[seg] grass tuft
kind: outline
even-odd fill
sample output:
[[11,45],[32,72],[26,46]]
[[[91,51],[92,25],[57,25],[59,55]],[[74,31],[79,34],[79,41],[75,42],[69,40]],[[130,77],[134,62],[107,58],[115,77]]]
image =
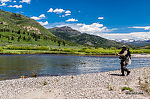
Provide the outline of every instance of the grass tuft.
[[129,87],[122,87],[121,91],[122,89],[122,91],[127,90],[129,90],[131,93],[133,90],[133,89]]

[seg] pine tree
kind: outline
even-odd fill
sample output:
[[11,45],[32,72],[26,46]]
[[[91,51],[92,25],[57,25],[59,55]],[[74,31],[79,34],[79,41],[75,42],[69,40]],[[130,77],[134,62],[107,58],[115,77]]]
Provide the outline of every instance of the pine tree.
[[11,40],[14,40],[14,37],[12,35]]

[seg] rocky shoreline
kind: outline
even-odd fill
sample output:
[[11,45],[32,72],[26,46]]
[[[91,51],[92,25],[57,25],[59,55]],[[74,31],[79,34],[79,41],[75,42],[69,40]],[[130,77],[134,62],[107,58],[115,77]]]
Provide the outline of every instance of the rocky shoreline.
[[[146,82],[147,80],[147,83],[150,83],[150,67],[146,67],[144,68],[132,69],[130,75],[128,76],[120,76],[120,70],[107,72],[89,74],[85,74],[73,76],[59,76],[47,77],[27,78],[23,78],[10,80],[0,81],[0,99],[149,99],[149,94],[144,91],[140,89],[139,79],[141,84]],[[134,90],[131,92],[128,90],[121,91],[123,87],[128,87],[132,89]]]

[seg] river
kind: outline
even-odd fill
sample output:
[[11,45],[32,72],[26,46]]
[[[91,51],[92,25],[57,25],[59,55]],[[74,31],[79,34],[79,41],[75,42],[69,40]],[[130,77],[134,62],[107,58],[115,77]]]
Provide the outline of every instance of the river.
[[[28,76],[32,74],[33,73],[37,73],[39,77],[40,76],[51,76],[74,75],[88,73],[92,73],[105,72],[109,71],[116,70],[120,69],[120,62],[119,58],[115,57],[105,57],[87,56],[73,56],[55,55],[1,55],[0,58],[0,80],[2,80],[20,78],[20,76],[24,75]],[[132,64],[128,66],[129,69],[134,68],[149,67],[150,65],[150,58],[132,58]]]

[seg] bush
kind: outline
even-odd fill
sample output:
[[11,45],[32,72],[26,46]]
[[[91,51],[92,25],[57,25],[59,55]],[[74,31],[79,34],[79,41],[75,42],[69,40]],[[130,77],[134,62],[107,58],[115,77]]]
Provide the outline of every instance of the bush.
[[15,50],[50,50],[51,48],[47,46],[25,46],[21,45],[21,46],[16,45],[18,46],[12,45],[10,45],[6,47],[6,49]]
[[47,83],[45,80],[43,84],[44,86],[48,84]]
[[122,91],[127,90],[129,90],[131,93],[133,90],[133,89],[129,87],[124,87],[123,86]]
[[73,49],[67,48],[63,49],[64,52],[73,52]]
[[86,47],[81,48],[83,49],[78,50],[78,52],[84,52],[89,48]]
[[0,47],[0,51],[3,51],[3,47]]
[[52,48],[51,51],[60,51],[60,49],[58,48]]

